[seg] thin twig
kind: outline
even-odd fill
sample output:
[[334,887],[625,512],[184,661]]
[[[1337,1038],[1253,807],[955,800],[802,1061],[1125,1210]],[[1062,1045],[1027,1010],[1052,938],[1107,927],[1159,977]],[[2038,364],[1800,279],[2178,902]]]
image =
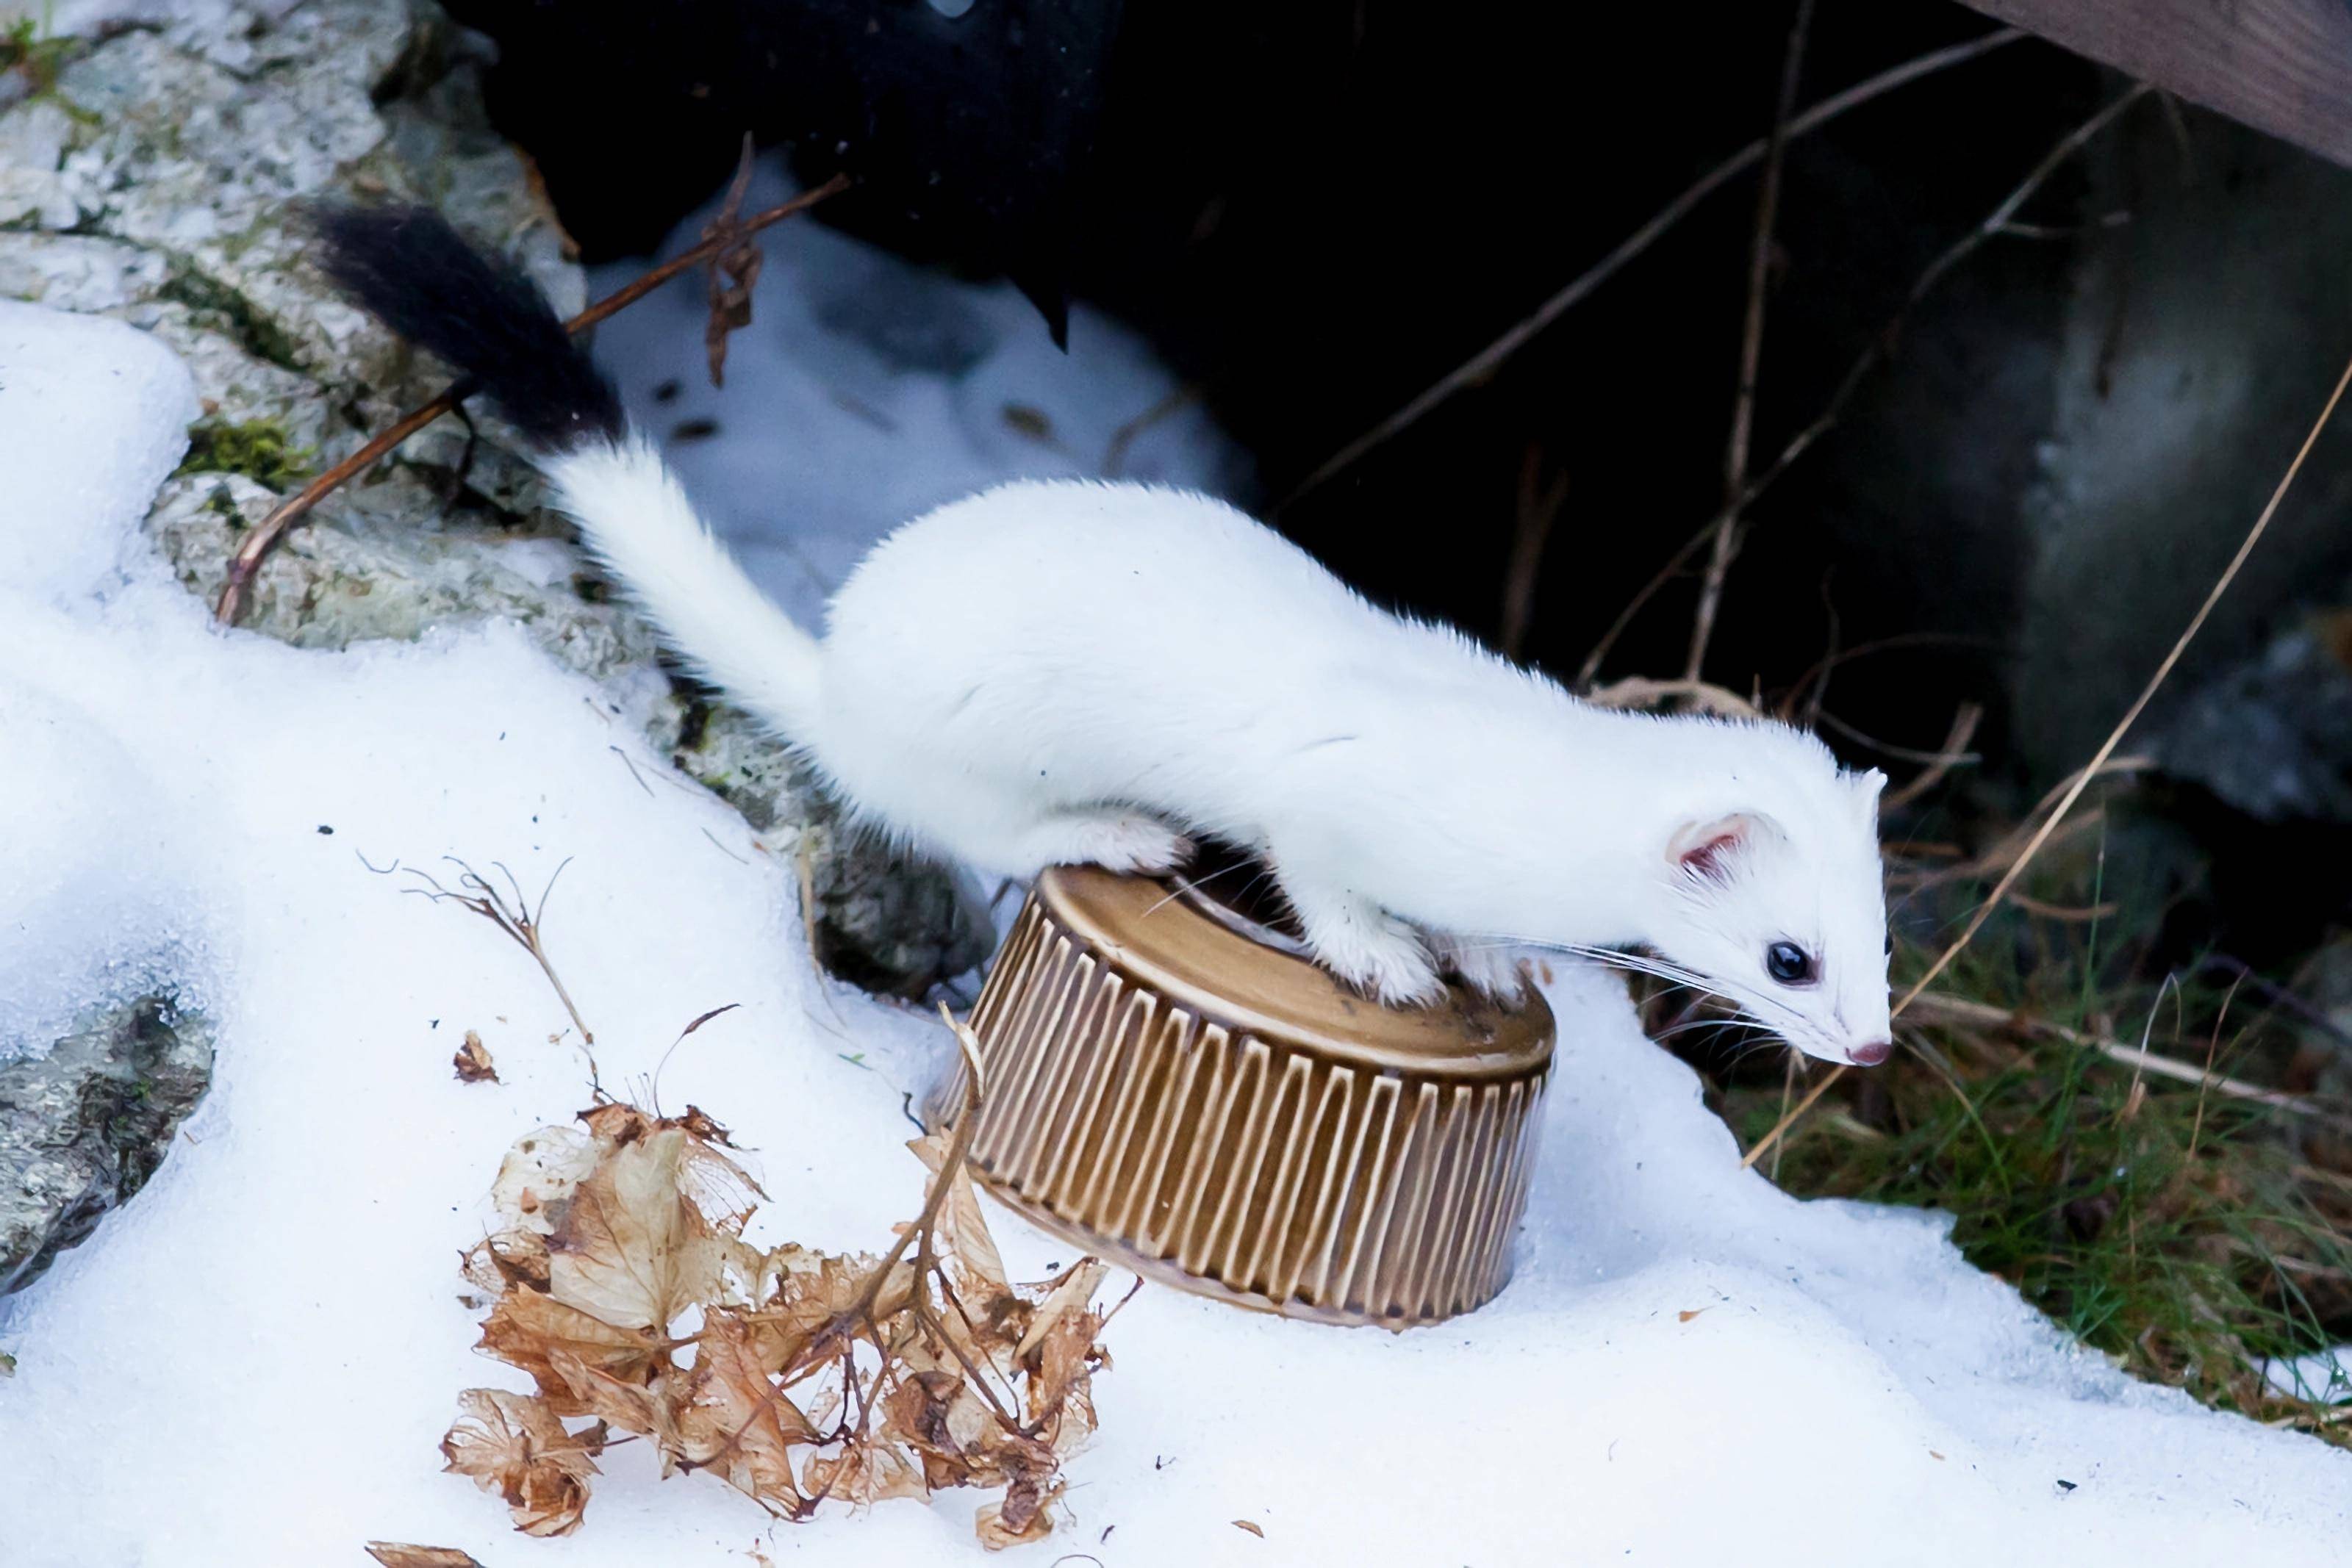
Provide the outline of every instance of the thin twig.
[[2205,1116],[2207,1091],[2216,1082],[2212,1068],[2223,1026],[2239,988],[2234,982],[2225,994],[2209,1038],[2209,1042],[2191,1131],[2184,1163],[2193,1166]]
[[[1924,750],[1890,742],[1864,730],[1825,708],[1813,715],[1815,724],[1865,748],[1895,760],[1911,762],[1924,767],[1966,765],[1982,760],[1978,755],[1965,750],[1965,737],[1957,744],[1948,739],[1944,745],[1934,750]],[[1975,723],[1969,717],[1972,709],[1980,718],[1982,709],[1977,705],[1964,702],[1956,712],[1955,731],[1964,725],[1972,731]]]
[[[942,1005],[940,1013],[956,1037],[964,1057],[962,1107],[920,1214],[870,1271],[856,1300],[811,1339],[779,1375],[786,1383],[840,1344],[854,1340],[863,1326],[874,1322],[875,1311],[894,1270],[919,1238],[928,1249],[931,1233],[962,1169],[979,1117],[982,1071],[976,1043],[968,1027],[957,1023]],[[925,1288],[919,1276],[913,1284],[918,1292]]]
[[1840,423],[1855,394],[1898,342],[1912,312],[1952,270],[1989,240],[1999,235],[2012,216],[2071,157],[2150,89],[2137,84],[2062,139],[1985,219],[1933,259],[1913,284],[1895,314],[1857,356],[1816,418],[1794,434],[1765,470],[1749,480],[1731,501],[1696,529],[1620,612],[1580,667],[1575,685],[1589,687],[1613,645],[1654,596],[1676,577],[1703,547],[1718,538],[1808,451]]
[[[1791,692],[1801,691],[1828,671],[1854,660],[1892,650],[1922,645],[1945,644],[1998,649],[2007,645],[2000,639],[1974,634],[1916,631],[1888,635],[1830,653],[1805,670],[1790,686]],[[1783,716],[1789,711],[1784,704]]]
[[1664,681],[1633,675],[1590,693],[1585,699],[1596,706],[1643,710],[1658,708],[1670,701],[1682,703],[1685,711],[1710,713],[1719,716],[1753,719],[1761,716],[1761,710],[1753,703],[1723,687],[1702,681]]
[[1951,728],[1936,758],[1906,784],[1882,797],[1881,811],[1897,809],[1916,800],[1939,784],[1954,767],[1975,758],[1966,750],[1985,714],[1983,706],[1974,702],[1965,700],[1957,706]]
[[1567,495],[1567,478],[1561,474],[1544,483],[1542,450],[1532,441],[1527,448],[1520,475],[1512,549],[1506,574],[1498,641],[1499,649],[1508,659],[1520,659],[1532,616],[1535,591],[1546,547]]
[[[234,555],[215,607],[215,619],[223,624],[236,624],[248,607],[251,587],[266,557],[298,522],[320,501],[478,390],[471,378],[461,378],[312,480],[302,490],[278,505],[246,537]],[[821,186],[747,219],[738,227],[701,242],[582,311],[563,325],[574,336],[631,305],[673,277],[698,266],[729,246],[849,188],[849,177],[838,174]]]
[[1184,409],[1203,395],[1203,384],[1196,381],[1180,384],[1139,414],[1121,423],[1113,432],[1106,446],[1099,472],[1106,480],[1123,476],[1126,461],[1135,442],[1157,424]]
[[1732,420],[1727,444],[1723,485],[1724,510],[1714,528],[1712,547],[1696,613],[1683,674],[1685,681],[1700,679],[1737,538],[1738,515],[1747,483],[1772,252],[1787,143],[1814,0],[1799,0],[1785,49],[1775,113],[1769,139],[1750,249],[1746,303]]
[[[1892,1011],[1898,1016],[1922,998],[1928,987],[1973,940],[1994,911],[2000,906],[2040,850],[2048,842],[2094,779],[2099,776],[2178,664],[2260,541],[2352,382],[2352,360],[2348,360],[2322,408],[2262,510],[2189,621],[2132,704],[2020,852],[1958,936],[1896,1002]],[[1827,1075],[1815,1093],[1773,1128],[1742,1161],[1750,1166],[1765,1149],[1779,1139],[1819,1094],[1846,1071],[1843,1064]],[[2159,1057],[2142,1061],[2121,1054],[2134,1050],[2118,1044],[2105,1053],[2159,1072],[2200,1071]],[[2300,1101],[2242,1084],[2245,1098],[2305,1113]]]
[[2243,1101],[2346,1130],[2352,1130],[2352,1116],[2317,1099],[2262,1087],[2123,1040],[2085,1032],[2023,1013],[1937,991],[1923,994],[1914,1005],[1914,1015],[1922,1022],[1985,1030],[1992,1032],[2042,1036],[2099,1053],[2138,1072],[2202,1088],[2227,1098]]
[[445,856],[460,873],[457,890],[448,889],[428,873],[415,867],[405,869],[425,885],[407,890],[436,903],[450,902],[487,920],[532,956],[576,1028],[590,1071],[592,1089],[602,1095],[601,1082],[593,1049],[595,1040],[552,964],[543,943],[543,916],[556,882],[571,862],[568,856],[551,875],[535,910],[522,893],[510,870],[499,863],[515,892],[512,902],[466,862]]
[[1823,1076],[1795,1106],[1784,1113],[1769,1130],[1742,1156],[1741,1168],[1751,1168],[1767,1152],[1775,1148],[1788,1130],[1796,1124],[1848,1070],[1844,1064],[1838,1064]]
[[[1545,300],[1538,308],[1410,402],[1323,463],[1272,509],[1276,516],[1460,393],[1486,382],[1512,356],[1675,226],[1711,193],[1764,159],[1768,141],[1759,137],[1700,177],[1606,255]],[[2000,28],[1963,43],[1924,54],[1867,78],[1809,108],[1788,123],[1789,137],[1806,135],[1854,108],[1911,82],[1977,58],[2030,35],[2018,28]]]

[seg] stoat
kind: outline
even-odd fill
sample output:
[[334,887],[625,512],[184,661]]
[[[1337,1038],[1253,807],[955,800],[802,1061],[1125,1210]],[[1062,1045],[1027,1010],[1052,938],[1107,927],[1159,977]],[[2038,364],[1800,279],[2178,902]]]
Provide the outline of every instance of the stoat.
[[1876,831],[1880,774],[1845,774],[1818,739],[1782,725],[1598,709],[1448,628],[1396,617],[1368,603],[1284,538],[1217,499],[1150,485],[1079,481],[1013,482],[940,507],[886,537],[835,594],[822,637],[791,622],[745,576],[531,282],[471,246],[431,211],[377,208],[323,214],[321,262],[344,290],[393,329],[464,371],[523,434],[585,542],[698,672],[804,753],[857,818],[913,847],[1012,876],[1063,862],[1163,874],[1185,861],[1194,833],[1244,845],[1267,862],[1316,958],[1358,989],[1396,1006],[1433,1002],[1447,970],[1504,999],[1518,994],[1528,949],[1551,949],[1646,969],[1717,994],[1810,1055],[1874,1064],[1890,1051],[1885,915]]

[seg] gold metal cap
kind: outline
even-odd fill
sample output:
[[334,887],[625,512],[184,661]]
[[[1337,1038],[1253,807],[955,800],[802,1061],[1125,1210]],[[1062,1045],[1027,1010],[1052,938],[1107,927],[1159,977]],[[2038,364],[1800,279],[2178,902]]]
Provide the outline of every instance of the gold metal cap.
[[[970,1153],[973,1170],[1000,1198],[1077,1245],[1155,1280],[1233,1301],[1318,1321],[1404,1327],[1440,1321],[1485,1303],[1508,1281],[1510,1241],[1523,1209],[1554,1041],[1554,1019],[1540,996],[1507,1011],[1456,988],[1428,1009],[1391,1009],[1357,997],[1246,916],[1163,882],[1057,867],[1043,873],[995,964],[973,1017],[987,1093]],[[961,1067],[933,1097],[934,1111],[961,1105]]]

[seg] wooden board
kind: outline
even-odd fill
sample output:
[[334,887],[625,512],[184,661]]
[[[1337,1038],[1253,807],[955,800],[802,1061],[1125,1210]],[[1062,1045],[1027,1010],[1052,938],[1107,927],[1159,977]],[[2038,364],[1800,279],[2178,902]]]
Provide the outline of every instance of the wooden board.
[[2344,0],[1967,0],[1975,9],[2029,29],[2062,46],[2352,167],[2352,6]]

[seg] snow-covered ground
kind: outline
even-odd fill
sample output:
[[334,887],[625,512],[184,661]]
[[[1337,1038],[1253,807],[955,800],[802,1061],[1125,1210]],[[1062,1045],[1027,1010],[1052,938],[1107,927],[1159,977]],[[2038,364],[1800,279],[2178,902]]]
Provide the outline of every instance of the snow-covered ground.
[[[642,1085],[690,1018],[738,1002],[668,1055],[659,1096],[731,1124],[773,1196],[754,1239],[872,1247],[918,1199],[899,1101],[941,1058],[937,1023],[824,981],[803,957],[791,868],[761,852],[739,819],[690,786],[646,788],[665,767],[574,678],[502,627],[331,655],[218,630],[137,544],[136,524],[192,411],[169,354],[124,327],[0,306],[0,800],[32,816],[0,831],[0,884],[73,891],[1,905],[9,985],[168,947],[193,969],[222,1039],[216,1085],[148,1191],[0,1312],[0,1344],[19,1364],[0,1388],[0,1568],[201,1568],[353,1563],[371,1537],[466,1548],[490,1568],[809,1562],[876,1567],[977,1559],[968,1497],[780,1525],[709,1477],[656,1479],[644,1444],[613,1450],[579,1534],[547,1543],[510,1534],[500,1503],[441,1470],[436,1447],[461,1386],[525,1382],[475,1354],[456,1260],[482,1233],[489,1179],[511,1139],[585,1104],[584,1072],[542,978],[488,926],[364,866],[501,861],[534,893],[567,857],[546,938],[591,1026],[607,1085]],[[1643,1040],[1613,979],[1577,970],[1552,988],[1564,1039],[1515,1283],[1484,1312],[1405,1336],[1288,1323],[1147,1288],[1111,1325],[1097,1439],[1072,1462],[1064,1526],[1018,1560],[1104,1564],[2067,1563],[2343,1563],[2352,1546],[2352,1458],[2126,1380],[1960,1260],[1932,1215],[1789,1198],[1747,1171],[1686,1068]],[[690,482],[780,460],[739,415],[791,387],[790,331],[739,339],[724,398],[694,389],[695,332],[647,312],[641,378],[681,380],[677,417],[710,413],[731,432],[689,455]],[[1073,384],[1048,416],[1066,439],[1128,417],[1127,387]],[[1003,1217],[999,1236],[1016,1277],[1037,1277],[1066,1249]],[[465,1029],[479,1030],[505,1082],[461,1085],[448,1058]],[[972,404],[1045,398],[1015,361]],[[862,471],[893,484],[887,431],[877,425]],[[874,406],[933,392],[882,376]]]

